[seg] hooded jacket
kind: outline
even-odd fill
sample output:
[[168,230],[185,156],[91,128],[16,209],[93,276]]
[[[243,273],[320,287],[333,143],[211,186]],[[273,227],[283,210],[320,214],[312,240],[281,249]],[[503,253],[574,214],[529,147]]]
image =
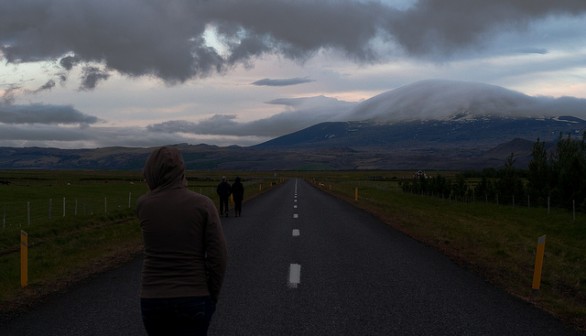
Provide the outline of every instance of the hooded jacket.
[[162,147],[152,152],[145,165],[143,174],[151,191],[137,200],[137,215],[139,219],[144,241],[144,257],[142,273],[141,298],[166,298],[210,295],[216,301],[222,285],[227,259],[226,244],[218,213],[212,201],[207,197],[189,190],[186,185],[184,162],[178,149],[169,147]]

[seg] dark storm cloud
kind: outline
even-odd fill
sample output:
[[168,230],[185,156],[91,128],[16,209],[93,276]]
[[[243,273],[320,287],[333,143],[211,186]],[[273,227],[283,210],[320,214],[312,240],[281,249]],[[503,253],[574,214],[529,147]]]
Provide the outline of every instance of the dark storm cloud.
[[288,86],[302,84],[312,82],[314,81],[308,78],[301,78],[279,79],[274,79],[264,78],[266,79],[259,80],[252,83],[253,85],[262,86]]
[[48,105],[42,104],[20,105],[13,105],[0,103],[0,123],[7,124],[74,124],[85,125],[97,123],[99,121],[96,117],[84,114],[78,111],[71,106]]
[[251,0],[249,1],[219,1],[209,2],[208,13],[218,27],[218,31],[227,41],[238,41],[243,32],[248,37],[253,36],[257,38],[258,50],[250,50],[248,55],[257,55],[266,50],[278,52],[292,59],[304,60],[323,48],[333,48],[341,51],[349,57],[363,62],[372,61],[377,57],[370,42],[376,36],[386,14],[391,15],[397,11],[378,2],[336,1],[284,1]]
[[419,55],[449,55],[462,48],[474,46],[481,46],[496,33],[509,31],[526,29],[530,22],[550,16],[557,15],[583,15],[586,10],[586,1],[577,0],[544,1],[522,0],[419,0],[415,6],[405,11],[399,16],[389,19],[386,23],[385,28],[410,54]]
[[110,75],[107,72],[95,67],[88,66],[83,69],[82,80],[80,89],[85,90],[89,90],[94,89],[99,81],[108,79]]
[[[359,63],[376,62],[390,56],[377,54],[374,39],[395,45],[412,55],[437,59],[455,56],[460,50],[475,50],[499,31],[524,30],[532,21],[555,15],[582,15],[586,10],[586,0],[537,1],[531,0],[421,0],[406,9],[398,9],[382,1],[326,0],[322,1],[304,0],[293,1],[283,0],[217,0],[213,1],[173,0],[166,1],[144,0],[3,0],[0,4],[0,57],[11,63],[57,60],[64,69],[70,70],[77,64],[101,63],[105,70],[88,74],[83,78],[85,89],[93,88],[98,81],[108,78],[105,71],[116,71],[129,76],[155,76],[172,83],[225,71],[237,64],[253,65],[256,57],[269,53],[283,55],[288,58],[303,61],[324,49],[336,50]],[[214,27],[225,47],[216,49],[205,43],[205,27]]]
[[80,59],[74,56],[67,56],[60,59],[59,62],[60,65],[67,70],[71,70],[75,65],[79,63]]
[[33,91],[33,93],[37,93],[43,91],[52,89],[56,84],[54,80],[49,80],[49,81],[37,89]]

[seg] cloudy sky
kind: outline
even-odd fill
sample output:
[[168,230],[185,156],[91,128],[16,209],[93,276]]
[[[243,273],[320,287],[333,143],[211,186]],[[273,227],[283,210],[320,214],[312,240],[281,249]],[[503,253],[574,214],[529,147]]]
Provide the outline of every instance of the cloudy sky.
[[426,79],[442,79],[492,84],[534,96],[586,98],[586,0],[537,1],[533,0],[124,0],[1,0],[0,5],[0,146],[49,146],[65,148],[117,146],[153,146],[177,143],[232,145],[252,145],[324,121],[344,121],[358,103],[384,92]]

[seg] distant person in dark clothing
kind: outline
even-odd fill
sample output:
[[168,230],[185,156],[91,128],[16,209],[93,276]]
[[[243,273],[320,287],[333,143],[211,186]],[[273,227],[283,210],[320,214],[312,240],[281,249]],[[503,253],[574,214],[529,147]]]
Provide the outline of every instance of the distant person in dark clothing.
[[237,217],[241,217],[242,205],[243,198],[244,192],[244,188],[242,183],[240,177],[236,177],[235,181],[232,185],[232,192],[234,203],[235,216]]
[[217,209],[209,198],[188,189],[184,173],[184,162],[178,149],[170,147],[163,147],[154,151],[148,159],[144,168],[144,175],[150,191],[137,200],[137,213],[142,231],[144,243],[144,255],[140,296],[143,323],[148,335],[206,335],[209,324],[215,310],[225,271],[227,259],[226,243]]
[[219,213],[226,216],[227,218],[229,215],[229,198],[231,194],[231,187],[229,183],[227,182],[226,177],[222,177],[222,181],[218,184],[217,189],[217,193],[219,197],[220,201]]

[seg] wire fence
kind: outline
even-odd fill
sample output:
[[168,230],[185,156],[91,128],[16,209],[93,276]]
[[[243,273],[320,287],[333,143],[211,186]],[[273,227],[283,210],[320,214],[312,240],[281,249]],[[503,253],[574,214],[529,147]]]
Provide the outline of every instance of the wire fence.
[[33,199],[25,201],[5,201],[0,204],[0,229],[4,230],[14,228],[23,228],[29,226],[48,224],[60,218],[71,217],[85,217],[97,215],[106,215],[133,208],[137,197],[140,196],[132,192],[125,193],[117,193],[101,197],[66,197],[42,199]]

